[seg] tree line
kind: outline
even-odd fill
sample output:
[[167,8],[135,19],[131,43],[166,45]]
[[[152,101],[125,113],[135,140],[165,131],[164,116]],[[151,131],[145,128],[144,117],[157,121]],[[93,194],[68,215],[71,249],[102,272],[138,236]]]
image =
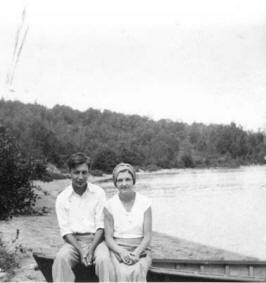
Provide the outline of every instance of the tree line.
[[52,163],[61,168],[65,166],[66,159],[73,152],[82,151],[92,158],[92,170],[99,170],[109,173],[118,161],[128,162],[142,169],[202,167],[219,166],[234,166],[248,164],[263,164],[266,153],[266,141],[264,132],[256,132],[246,131],[234,123],[223,125],[216,124],[206,125],[199,123],[190,124],[163,119],[158,121],[137,115],[127,115],[113,112],[108,110],[100,111],[92,108],[82,111],[75,110],[70,107],[57,105],[50,109],[38,104],[26,104],[16,101],[9,101],[2,99],[0,103],[0,124],[11,132],[22,151],[34,159],[41,159]]

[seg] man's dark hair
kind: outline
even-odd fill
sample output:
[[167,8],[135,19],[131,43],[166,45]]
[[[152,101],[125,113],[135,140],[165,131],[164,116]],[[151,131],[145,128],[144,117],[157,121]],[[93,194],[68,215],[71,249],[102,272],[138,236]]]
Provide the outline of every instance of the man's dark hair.
[[87,163],[88,168],[90,168],[90,164],[91,162],[90,158],[83,153],[81,152],[76,153],[72,154],[68,160],[67,164],[69,169],[70,170],[77,167],[78,166],[85,163],[86,165]]

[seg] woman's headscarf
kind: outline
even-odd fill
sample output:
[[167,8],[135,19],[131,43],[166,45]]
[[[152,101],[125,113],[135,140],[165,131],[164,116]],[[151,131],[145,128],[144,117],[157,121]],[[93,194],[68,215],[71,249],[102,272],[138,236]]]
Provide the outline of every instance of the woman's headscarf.
[[136,181],[136,172],[134,168],[134,167],[127,163],[119,163],[114,169],[112,175],[113,173],[113,180],[115,187],[116,185],[116,181],[119,173],[122,172],[127,171],[132,175],[133,183],[134,185]]

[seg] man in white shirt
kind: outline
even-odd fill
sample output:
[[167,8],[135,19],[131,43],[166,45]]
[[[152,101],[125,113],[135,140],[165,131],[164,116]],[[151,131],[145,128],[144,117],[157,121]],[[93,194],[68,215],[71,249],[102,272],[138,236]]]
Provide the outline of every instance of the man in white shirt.
[[103,219],[103,209],[105,202],[105,193],[99,186],[88,183],[89,169],[89,159],[82,153],[77,153],[70,156],[68,163],[72,181],[72,184],[63,190],[58,196],[56,200],[56,212],[61,235],[65,242],[63,246],[56,256],[52,270],[54,282],[74,282],[75,276],[72,270],[79,262],[87,266],[95,262],[95,272],[98,277],[100,282],[106,282],[115,281],[114,267],[110,259],[110,254],[108,248],[103,241],[103,230],[104,226]]

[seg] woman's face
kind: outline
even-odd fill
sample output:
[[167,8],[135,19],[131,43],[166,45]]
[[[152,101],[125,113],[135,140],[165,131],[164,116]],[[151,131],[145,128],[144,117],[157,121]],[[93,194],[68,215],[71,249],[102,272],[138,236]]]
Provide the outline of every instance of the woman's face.
[[133,187],[133,179],[131,174],[127,171],[123,172],[120,172],[117,177],[116,182],[116,187],[118,188],[119,192],[124,194],[131,191]]

